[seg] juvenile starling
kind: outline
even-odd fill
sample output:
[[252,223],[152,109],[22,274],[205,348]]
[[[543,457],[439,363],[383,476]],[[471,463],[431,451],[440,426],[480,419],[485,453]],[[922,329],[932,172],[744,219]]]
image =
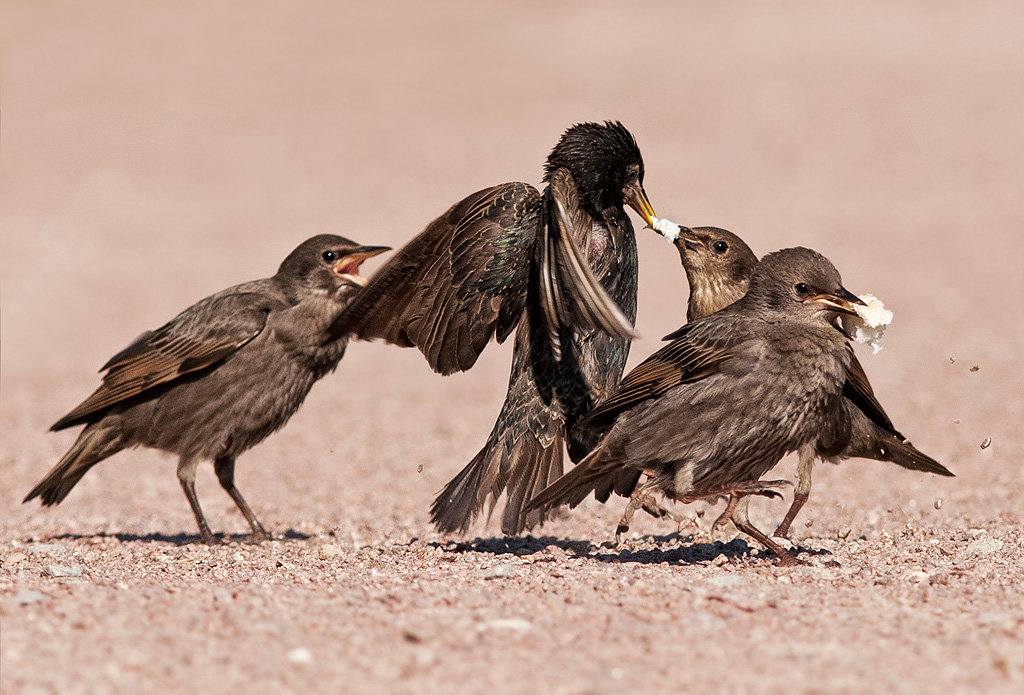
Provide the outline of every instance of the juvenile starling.
[[644,164],[633,136],[618,122],[576,124],[565,132],[546,161],[543,194],[526,183],[508,183],[479,191],[455,204],[389,260],[336,322],[336,331],[364,339],[377,339],[421,350],[433,369],[443,374],[469,369],[493,336],[501,343],[516,329],[514,356],[506,399],[485,446],[439,493],[431,508],[431,520],[441,532],[464,532],[489,502],[492,508],[503,492],[508,496],[500,528],[511,535],[544,521],[543,511],[524,513],[525,502],[560,475],[567,427],[613,390],[621,375],[629,348],[636,308],[637,254],[633,228],[623,207],[628,204],[649,224],[656,218],[643,188]]
[[126,448],[143,445],[179,455],[177,475],[197,522],[202,542],[217,543],[201,510],[193,485],[198,461],[211,458],[219,481],[251,526],[253,541],[270,538],[234,484],[235,458],[284,425],[302,403],[313,384],[336,367],[345,352],[347,336],[329,340],[325,330],[365,281],[357,272],[362,261],[389,249],[381,246],[362,246],[340,236],[318,235],[302,243],[282,263],[273,277],[237,285],[201,300],[158,329],[145,333],[103,365],[103,383],[91,396],[51,427],[53,431],[85,424],[75,444],[25,498],[25,503],[38,496],[45,506],[59,504],[92,466]]
[[[938,462],[916,449],[893,425],[879,402],[857,357],[853,354],[841,402],[834,425],[826,429],[817,441],[800,448],[797,481],[793,502],[773,536],[785,537],[794,518],[808,498],[811,487],[811,470],[815,457],[834,463],[850,458],[864,458],[892,462],[905,468],[949,476],[954,475]],[[713,227],[694,227],[683,232],[675,241],[690,287],[687,321],[699,319],[732,304],[745,294],[757,262],[755,254],[743,240],[729,231]],[[619,482],[615,490],[621,494],[629,494],[635,490],[639,475],[634,474]],[[657,516],[675,516],[648,498],[642,501],[642,508]],[[730,519],[733,500],[729,508],[715,522],[716,529]],[[630,517],[624,514],[617,530],[618,535],[628,530]],[[636,508],[635,504],[627,508],[627,513]]]
[[[630,372],[612,395],[589,414],[580,427],[610,428],[599,444],[578,466],[555,482],[529,503],[527,509],[549,509],[565,503],[573,506],[629,469],[649,475],[640,492],[657,490],[683,502],[726,494],[739,500],[750,495],[777,496],[773,489],[784,482],[760,480],[785,454],[815,440],[827,426],[840,400],[853,349],[833,324],[840,313],[854,314],[859,299],[842,287],[839,274],[827,259],[810,249],[793,248],[767,255],[756,268],[745,296],[727,308],[687,324],[672,335],[673,340]],[[751,525],[744,505],[737,506],[733,518],[737,527],[773,551],[786,563],[793,560],[784,549]]]
[[[792,504],[773,535],[786,538],[793,520],[810,495],[812,462],[817,458],[836,464],[848,458],[864,458],[895,463],[904,468],[946,476],[954,475],[944,466],[915,448],[894,426],[875,396],[865,371],[854,353],[847,375],[843,398],[833,426],[825,429],[817,441],[800,448],[796,487]],[[694,320],[728,306],[745,293],[758,259],[738,236],[726,230],[710,227],[692,228],[675,242],[690,285],[690,296],[687,315],[688,320]],[[716,524],[722,524],[728,517],[724,514]]]

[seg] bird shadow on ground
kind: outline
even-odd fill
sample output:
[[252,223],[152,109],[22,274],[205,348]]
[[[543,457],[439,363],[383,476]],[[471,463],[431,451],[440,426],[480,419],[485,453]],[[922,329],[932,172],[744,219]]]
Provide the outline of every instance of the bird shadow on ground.
[[[617,547],[612,541],[596,545],[592,541],[542,537],[504,537],[478,538],[464,542],[435,542],[430,545],[452,553],[476,552],[497,555],[526,556],[549,551],[554,547],[578,557],[613,563],[666,564],[694,565],[708,563],[722,556],[728,560],[774,558],[769,551],[750,545],[742,538],[735,538],[730,541],[693,542],[693,536],[681,536],[674,533],[666,535],[649,535],[626,541]],[[797,558],[832,554],[828,550],[807,548],[796,545],[791,551]]]
[[[183,533],[175,534],[153,533],[141,534],[100,532],[91,534],[78,534],[66,533],[38,539],[40,542],[49,541],[72,540],[70,541],[113,539],[122,542],[164,543],[176,546],[204,546],[198,534],[189,534]],[[250,541],[249,534],[214,534],[220,540],[222,545],[247,544],[259,545],[260,541]],[[302,541],[310,539],[310,535],[290,529],[281,534],[274,534],[272,541]]]

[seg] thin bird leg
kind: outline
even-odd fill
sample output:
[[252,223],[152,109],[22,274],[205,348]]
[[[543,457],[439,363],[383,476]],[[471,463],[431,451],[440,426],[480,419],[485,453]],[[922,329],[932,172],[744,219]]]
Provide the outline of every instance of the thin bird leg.
[[633,516],[638,509],[643,508],[645,503],[651,492],[645,491],[642,487],[634,490],[618,524],[615,533],[615,544],[621,544],[621,538],[622,534],[628,531]]
[[812,483],[812,467],[815,456],[813,444],[807,444],[799,449],[799,461],[797,473],[797,483],[795,487],[793,501],[784,518],[772,535],[776,537],[788,538],[791,524],[808,499]]
[[650,515],[658,519],[669,518],[676,522],[678,531],[684,524],[690,521],[689,518],[674,512],[665,507],[648,494],[643,503],[642,509]]
[[736,495],[731,495],[728,500],[728,503],[725,509],[716,519],[713,523],[711,529],[712,536],[722,529],[726,524],[730,522],[740,497]]
[[199,531],[201,542],[211,546],[222,542],[213,535],[202,511],[195,490],[195,479],[197,460],[182,458],[179,462],[177,469],[178,478],[194,515]]
[[801,564],[799,560],[781,546],[755,527],[749,520],[747,514],[749,496],[743,495],[735,506],[732,517],[732,521],[739,530],[754,538],[781,559],[779,564],[788,566]]
[[267,532],[258,520],[234,483],[235,457],[219,457],[214,462],[215,472],[222,487],[231,497],[248,522],[252,531],[249,537],[250,542],[259,542],[271,539],[271,534]]

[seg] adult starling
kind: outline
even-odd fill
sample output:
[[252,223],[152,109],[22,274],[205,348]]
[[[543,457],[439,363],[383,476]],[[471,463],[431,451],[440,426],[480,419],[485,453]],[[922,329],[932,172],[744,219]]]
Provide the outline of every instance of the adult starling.
[[103,383],[93,394],[50,428],[54,431],[82,424],[86,425],[73,446],[25,498],[25,503],[38,496],[45,506],[59,504],[91,467],[125,448],[142,445],[178,454],[177,475],[197,522],[202,542],[209,544],[216,542],[200,507],[193,485],[198,461],[211,458],[219,481],[251,526],[253,541],[270,538],[234,484],[235,458],[284,425],[299,407],[315,382],[336,368],[345,351],[347,336],[329,340],[325,330],[365,281],[357,272],[362,261],[389,249],[381,246],[363,246],[337,235],[318,235],[302,243],[282,263],[273,277],[237,285],[201,300],[158,329],[145,333],[103,365]]
[[[528,509],[549,509],[565,503],[574,506],[630,469],[650,476],[641,486],[641,492],[658,490],[684,503],[721,494],[741,499],[751,495],[777,496],[773,489],[784,482],[759,480],[787,453],[815,440],[828,426],[841,398],[853,348],[833,324],[840,313],[856,314],[853,305],[863,302],[842,287],[839,274],[826,258],[809,249],[793,248],[767,255],[756,267],[745,296],[723,310],[687,324],[672,335],[673,340],[630,372],[612,395],[590,413],[580,427],[610,428],[597,447],[577,466],[528,503]],[[750,523],[744,505],[736,507],[733,520],[737,527],[776,553],[785,562],[793,561],[786,551]]]
[[513,535],[544,520],[544,512],[524,513],[525,502],[560,475],[567,428],[612,390],[621,376],[629,348],[636,305],[637,253],[633,229],[623,206],[630,205],[649,225],[656,217],[643,189],[644,163],[634,138],[620,122],[578,124],[567,129],[546,160],[543,193],[524,183],[509,183],[482,190],[455,204],[389,260],[339,318],[336,331],[364,339],[377,339],[421,350],[434,370],[443,374],[469,369],[492,337],[502,342],[516,329],[514,356],[506,399],[486,444],[466,467],[440,491],[431,508],[431,520],[441,532],[465,532],[490,499],[491,509],[503,492],[508,494],[500,528]]

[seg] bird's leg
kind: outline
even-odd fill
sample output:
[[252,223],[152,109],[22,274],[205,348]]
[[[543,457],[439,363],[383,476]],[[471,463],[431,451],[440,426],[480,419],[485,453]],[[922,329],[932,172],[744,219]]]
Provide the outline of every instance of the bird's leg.
[[730,495],[728,499],[728,503],[725,509],[716,519],[713,523],[711,529],[711,533],[712,537],[722,529],[726,524],[730,522],[740,497],[736,495]]
[[807,444],[799,449],[799,461],[797,473],[797,483],[795,487],[793,501],[784,518],[773,533],[775,537],[787,538],[792,522],[808,499],[812,483],[812,467],[815,456],[813,444]]
[[650,493],[643,490],[643,488],[637,488],[632,494],[619,522],[615,532],[615,541],[616,545],[621,545],[621,535],[629,530],[631,520],[637,509],[643,508],[645,502],[648,498]]
[[677,531],[682,528],[684,524],[690,520],[690,519],[668,509],[657,501],[648,493],[643,502],[642,509],[650,515],[658,519],[669,518],[676,522],[677,526]]
[[222,488],[228,493],[244,516],[251,527],[250,541],[255,542],[270,540],[271,536],[260,523],[234,483],[235,458],[231,456],[218,457],[214,462],[214,469]]
[[194,515],[199,531],[201,541],[207,545],[218,545],[221,541],[214,536],[201,509],[195,490],[195,477],[198,460],[183,457],[179,462],[177,469],[177,476]]
[[792,565],[801,564],[799,560],[780,545],[772,540],[759,530],[749,521],[747,513],[748,509],[747,495],[741,495],[742,503],[737,503],[734,507],[732,518],[734,525],[741,531],[752,537],[778,556],[782,565]]

